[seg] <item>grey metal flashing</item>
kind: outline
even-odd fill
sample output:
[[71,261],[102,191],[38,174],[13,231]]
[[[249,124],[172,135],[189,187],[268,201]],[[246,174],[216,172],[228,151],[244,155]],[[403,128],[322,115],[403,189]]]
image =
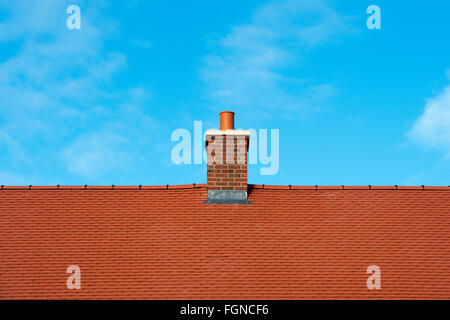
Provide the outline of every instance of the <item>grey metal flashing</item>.
[[208,190],[208,200],[203,203],[210,204],[252,204],[248,200],[248,196],[247,191],[241,190]]
[[203,202],[206,204],[252,204],[251,201],[245,200],[224,200],[216,199],[218,200],[212,199],[210,199]]

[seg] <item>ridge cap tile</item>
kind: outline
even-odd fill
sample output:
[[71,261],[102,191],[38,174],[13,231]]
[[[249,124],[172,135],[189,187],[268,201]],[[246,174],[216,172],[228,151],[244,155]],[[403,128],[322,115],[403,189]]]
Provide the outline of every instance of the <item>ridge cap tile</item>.
[[292,190],[316,190],[316,187],[314,186],[306,186],[292,185]]
[[184,185],[168,185],[168,189],[170,190],[175,189],[193,189],[194,187],[194,185],[192,184],[186,184]]
[[447,187],[443,186],[424,186],[424,189],[427,190],[450,190],[450,186]]
[[167,189],[167,185],[156,185],[152,186],[148,185],[142,185],[142,190],[165,190]]
[[397,189],[400,190],[424,190],[424,187],[420,186],[397,186]]
[[393,186],[378,186],[372,185],[371,188],[373,190],[397,190],[398,188],[399,187]]
[[289,186],[283,185],[264,185],[264,189],[273,190],[288,190],[290,189]]
[[318,185],[318,190],[341,190],[343,189],[342,185],[340,186],[322,186]]
[[[158,190],[191,189],[206,188],[208,184],[204,183],[193,184],[171,185],[46,185],[24,185],[16,186],[2,185],[1,190]],[[316,185],[318,186],[298,185],[277,185],[255,184],[248,184],[249,189],[285,190],[422,190],[450,190],[450,186],[404,186],[396,185],[390,186],[370,185],[351,185],[347,186],[343,185],[326,186]]]
[[59,188],[61,190],[83,190],[85,189],[84,185],[82,186],[72,186],[60,185]]

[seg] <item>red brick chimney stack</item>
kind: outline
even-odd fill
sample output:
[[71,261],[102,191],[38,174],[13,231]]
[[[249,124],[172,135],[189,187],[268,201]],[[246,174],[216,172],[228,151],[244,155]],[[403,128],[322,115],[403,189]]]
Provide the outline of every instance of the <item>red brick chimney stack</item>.
[[247,160],[250,132],[245,130],[234,130],[234,112],[228,111],[220,112],[220,130],[207,130],[206,135],[207,167],[208,191],[208,199],[207,203],[248,203],[247,168]]

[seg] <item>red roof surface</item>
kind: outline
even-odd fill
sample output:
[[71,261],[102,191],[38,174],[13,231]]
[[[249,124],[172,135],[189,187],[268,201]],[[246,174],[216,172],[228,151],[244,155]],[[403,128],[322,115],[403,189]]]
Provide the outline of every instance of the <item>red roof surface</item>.
[[[450,299],[450,187],[304,187],[250,186],[249,205],[203,204],[207,196],[205,185],[142,187],[4,187],[0,190],[0,298],[5,299],[412,299]],[[81,268],[81,290],[68,290],[66,267],[76,264]],[[368,290],[366,268],[374,264],[381,268],[381,290]]]

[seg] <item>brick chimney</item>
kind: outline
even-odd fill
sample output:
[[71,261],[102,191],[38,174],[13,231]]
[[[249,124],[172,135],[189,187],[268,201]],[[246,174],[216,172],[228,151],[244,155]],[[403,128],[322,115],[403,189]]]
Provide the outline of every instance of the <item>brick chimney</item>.
[[247,171],[247,156],[250,136],[250,132],[245,130],[234,130],[234,112],[228,111],[220,112],[220,130],[207,130],[206,135],[207,169],[208,200],[204,203],[251,204],[248,200]]

